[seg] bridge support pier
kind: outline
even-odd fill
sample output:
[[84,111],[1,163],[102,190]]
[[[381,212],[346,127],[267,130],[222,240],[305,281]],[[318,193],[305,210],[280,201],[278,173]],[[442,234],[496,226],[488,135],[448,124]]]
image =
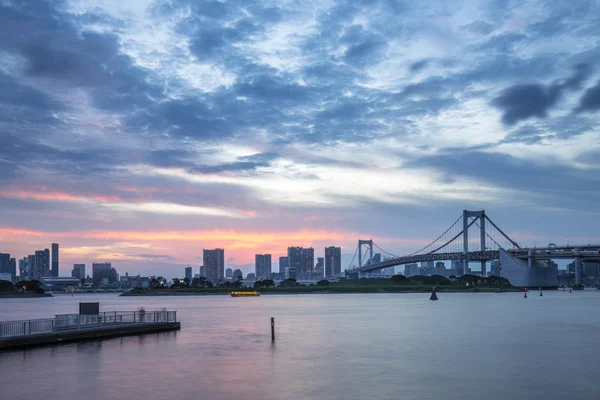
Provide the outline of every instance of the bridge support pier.
[[581,274],[582,266],[581,251],[579,247],[574,248],[575,258],[575,284],[580,285],[581,283]]

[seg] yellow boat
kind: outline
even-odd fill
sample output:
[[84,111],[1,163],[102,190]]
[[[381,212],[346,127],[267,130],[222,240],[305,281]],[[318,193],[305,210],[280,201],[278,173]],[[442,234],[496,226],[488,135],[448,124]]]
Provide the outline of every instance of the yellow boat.
[[235,297],[255,296],[260,296],[260,292],[252,291],[238,291],[234,292],[229,292],[230,296]]

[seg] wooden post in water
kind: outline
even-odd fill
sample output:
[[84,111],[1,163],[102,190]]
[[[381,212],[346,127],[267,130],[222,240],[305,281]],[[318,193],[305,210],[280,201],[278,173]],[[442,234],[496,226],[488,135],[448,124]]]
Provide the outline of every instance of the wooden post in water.
[[271,317],[271,333],[272,341],[275,341],[275,326],[274,317]]

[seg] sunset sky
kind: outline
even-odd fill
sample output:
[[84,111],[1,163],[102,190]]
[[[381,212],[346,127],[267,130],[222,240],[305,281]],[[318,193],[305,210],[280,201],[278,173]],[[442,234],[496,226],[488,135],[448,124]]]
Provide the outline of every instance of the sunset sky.
[[226,266],[251,272],[255,253],[272,253],[275,261],[289,245],[312,246],[320,258],[326,245],[338,245],[351,256],[359,238],[370,239],[395,255],[413,251],[440,235],[465,209],[484,210],[504,230],[524,245],[600,241],[600,1],[307,1],[92,0],[46,1],[0,0],[0,251],[20,258],[58,242],[61,247],[61,275],[69,275],[73,262],[111,261],[120,272],[181,276],[185,265],[200,266],[203,248],[225,247]]

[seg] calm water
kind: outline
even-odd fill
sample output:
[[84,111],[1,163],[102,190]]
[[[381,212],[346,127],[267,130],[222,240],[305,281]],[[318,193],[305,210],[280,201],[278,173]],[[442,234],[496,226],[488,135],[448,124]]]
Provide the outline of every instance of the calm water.
[[[427,294],[284,295],[263,296],[259,298],[234,298],[218,296],[140,298],[101,294],[63,296],[47,299],[0,300],[0,320],[46,317],[56,314],[77,312],[78,301],[101,301],[101,311],[168,308],[177,310],[182,323],[181,331],[0,353],[1,399],[41,398],[72,399],[293,399],[590,399],[600,398],[600,290],[572,293],[547,291],[541,299],[534,291],[526,301],[520,293],[488,294],[440,294],[440,302],[430,302]],[[271,344],[269,322],[271,315],[277,319],[277,341]]]

